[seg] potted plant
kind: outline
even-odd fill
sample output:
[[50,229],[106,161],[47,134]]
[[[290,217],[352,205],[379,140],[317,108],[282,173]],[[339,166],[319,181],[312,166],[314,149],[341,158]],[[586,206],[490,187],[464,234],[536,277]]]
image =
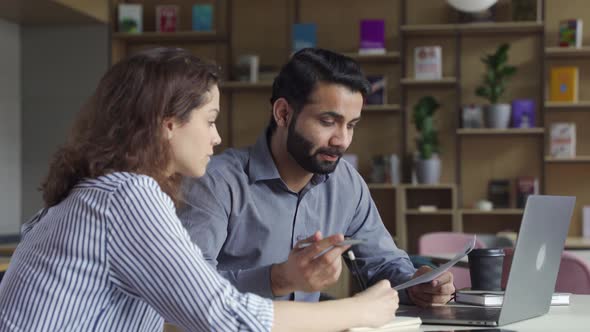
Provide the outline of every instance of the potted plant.
[[434,113],[441,106],[433,96],[426,96],[421,98],[413,108],[413,119],[418,135],[416,140],[418,151],[416,158],[416,175],[419,183],[424,184],[435,184],[439,182],[441,170],[441,162],[438,156],[439,148],[438,134],[434,127]]
[[511,109],[509,104],[503,103],[498,103],[505,91],[508,79],[516,73],[516,67],[507,64],[508,58],[508,52],[510,45],[506,43],[500,45],[494,54],[489,54],[481,59],[487,68],[483,78],[483,84],[476,89],[476,95],[486,99],[491,103],[486,108],[486,120],[488,127],[495,128],[507,128],[510,121],[510,115]]

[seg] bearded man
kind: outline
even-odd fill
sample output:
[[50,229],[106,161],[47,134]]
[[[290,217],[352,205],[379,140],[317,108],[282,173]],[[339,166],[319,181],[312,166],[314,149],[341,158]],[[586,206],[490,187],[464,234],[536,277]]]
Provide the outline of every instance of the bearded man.
[[[241,149],[230,149],[212,158],[206,175],[198,179],[186,179],[184,186],[185,205],[179,209],[179,216],[192,239],[202,249],[205,259],[242,292],[251,292],[268,298],[301,301],[319,301],[319,292],[337,281],[342,270],[341,255],[350,247],[336,245],[346,238],[366,240],[353,248],[360,276],[368,286],[386,278],[395,286],[428,271],[427,266],[416,270],[405,252],[397,248],[391,236],[384,226],[366,184],[354,167],[341,158],[351,143],[355,127],[359,123],[364,100],[371,87],[356,62],[348,57],[324,49],[304,49],[294,54],[274,80],[271,100],[272,111],[269,125],[253,146]],[[429,283],[415,286],[399,294],[400,302],[413,303],[423,306],[448,302],[454,290],[451,273],[445,273]]]

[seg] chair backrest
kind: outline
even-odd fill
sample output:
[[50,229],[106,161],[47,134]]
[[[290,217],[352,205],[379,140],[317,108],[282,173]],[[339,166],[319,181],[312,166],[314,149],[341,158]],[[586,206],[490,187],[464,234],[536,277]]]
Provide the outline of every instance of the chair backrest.
[[[418,248],[418,255],[451,254],[457,253],[462,250],[467,242],[473,238],[473,234],[450,232],[436,232],[432,233],[423,234],[419,239]],[[475,248],[486,248],[485,244],[476,238]]]
[[[564,292],[576,294],[590,294],[590,264],[575,254],[568,252],[563,252],[562,254],[560,266],[555,287],[555,292]],[[502,287],[505,289],[513,255],[513,248],[505,248],[505,253],[502,277]]]

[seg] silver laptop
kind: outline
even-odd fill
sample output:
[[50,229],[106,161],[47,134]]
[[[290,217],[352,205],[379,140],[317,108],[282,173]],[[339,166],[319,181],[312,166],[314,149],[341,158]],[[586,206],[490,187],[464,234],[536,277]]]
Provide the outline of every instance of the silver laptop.
[[543,315],[548,312],[555,286],[562,253],[567,235],[575,203],[575,197],[534,195],[528,197],[515,249],[512,263],[504,296],[503,304],[501,308],[456,306],[450,305],[424,308],[402,306],[396,314],[400,316],[417,316],[421,318],[423,323],[430,324],[472,325],[483,326],[499,326]]

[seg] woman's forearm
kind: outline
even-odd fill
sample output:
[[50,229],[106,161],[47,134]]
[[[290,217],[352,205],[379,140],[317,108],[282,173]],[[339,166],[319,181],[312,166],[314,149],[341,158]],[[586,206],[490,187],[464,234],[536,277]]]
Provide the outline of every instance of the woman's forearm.
[[274,320],[272,332],[295,331],[341,331],[352,327],[356,327],[365,325],[362,310],[358,310],[357,301],[353,298],[346,299],[312,303],[274,301]]

